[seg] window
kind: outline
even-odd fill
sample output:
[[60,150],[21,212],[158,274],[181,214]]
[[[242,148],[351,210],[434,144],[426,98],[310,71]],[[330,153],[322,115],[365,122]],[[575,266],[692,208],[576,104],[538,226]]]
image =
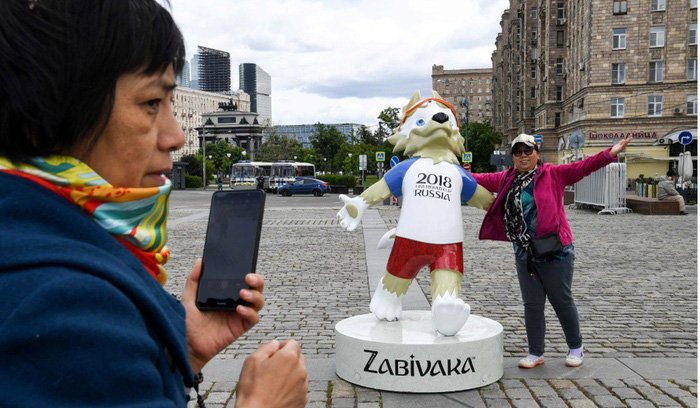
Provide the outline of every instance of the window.
[[563,74],[564,70],[563,69],[564,61],[563,63],[563,58],[557,58],[556,61],[556,73],[560,75]]
[[688,44],[691,45],[697,45],[697,23],[689,24]]
[[564,32],[562,31],[557,31],[556,34],[556,46],[559,47],[559,48],[564,46]]
[[663,62],[659,61],[654,62],[649,62],[649,82],[663,82]]
[[480,77],[478,80],[478,85],[482,85],[482,80]]
[[536,79],[536,69],[537,69],[536,65],[532,65],[531,67],[530,74],[530,78],[532,79]]
[[490,83],[490,79],[486,79],[486,84],[489,85]]
[[482,93],[482,88],[478,88],[478,93]]
[[689,95],[687,96],[686,109],[687,115],[697,115],[697,95]]
[[470,79],[469,82],[470,86],[472,86],[474,82],[473,79]]
[[648,99],[648,116],[661,116],[662,108],[662,96],[649,96]]
[[565,18],[565,3],[557,3],[557,17],[558,19],[562,19]]
[[611,117],[614,118],[620,118],[624,117],[624,98],[611,98]]
[[465,82],[464,78],[461,82],[461,86],[464,87],[465,86]]
[[489,93],[490,92],[490,88],[486,88],[486,93]]
[[622,49],[626,49],[626,28],[618,28],[613,30],[613,39],[612,46],[613,50]]
[[688,60],[687,79],[690,81],[697,80],[697,59],[690,59]]
[[533,117],[535,116],[535,108],[536,107],[532,106],[530,108],[530,116]]
[[531,10],[531,18],[533,19],[537,19],[538,17],[538,9],[537,7],[533,7]]
[[530,98],[535,99],[536,97],[536,89],[535,87],[531,87],[530,90]]
[[446,87],[445,90],[445,94],[450,94],[450,92],[449,88]]
[[697,8],[697,0],[690,0],[690,8]]
[[563,100],[563,86],[556,86],[556,100],[559,102]]
[[625,82],[625,72],[626,64],[622,63],[613,63],[612,66],[612,84],[624,84]]
[[561,113],[559,112],[555,112],[555,127],[559,127],[561,123]]
[[614,0],[613,3],[613,14],[626,14],[627,12],[627,0]]
[[655,27],[650,27],[650,40],[649,47],[664,47],[664,41],[665,27],[661,26]]
[[651,0],[651,10],[654,11],[662,11],[666,9],[666,1],[664,0]]

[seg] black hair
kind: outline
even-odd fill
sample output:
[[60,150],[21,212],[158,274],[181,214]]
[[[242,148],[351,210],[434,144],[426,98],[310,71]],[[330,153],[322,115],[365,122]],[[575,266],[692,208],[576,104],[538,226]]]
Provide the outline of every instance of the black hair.
[[117,79],[124,74],[141,72],[148,75],[163,72],[172,64],[177,74],[184,64],[185,50],[183,37],[168,11],[154,0],[0,0],[0,155],[16,162],[32,157],[66,153],[80,143],[87,142],[89,147],[94,145],[96,136],[105,126],[113,108]]
[[669,170],[666,174],[667,177],[674,177],[676,174],[674,170]]

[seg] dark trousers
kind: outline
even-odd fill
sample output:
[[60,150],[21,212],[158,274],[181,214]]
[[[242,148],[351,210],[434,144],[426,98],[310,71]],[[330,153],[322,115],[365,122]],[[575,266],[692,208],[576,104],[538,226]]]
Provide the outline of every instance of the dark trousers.
[[571,291],[574,266],[574,256],[572,255],[562,260],[557,259],[545,262],[531,261],[532,275],[528,269],[528,260],[516,258],[516,265],[524,307],[524,313],[529,350],[530,354],[540,356],[544,354],[545,348],[545,299],[548,298],[550,303],[553,307],[563,329],[568,347],[572,349],[581,348],[582,342],[577,309]]

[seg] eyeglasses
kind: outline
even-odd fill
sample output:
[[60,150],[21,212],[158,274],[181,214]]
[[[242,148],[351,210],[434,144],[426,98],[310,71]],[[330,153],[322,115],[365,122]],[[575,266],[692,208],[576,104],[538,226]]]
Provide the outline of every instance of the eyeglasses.
[[517,149],[512,151],[512,154],[517,157],[521,157],[523,153],[528,156],[532,155],[533,151],[534,153],[534,148],[530,147],[523,149]]

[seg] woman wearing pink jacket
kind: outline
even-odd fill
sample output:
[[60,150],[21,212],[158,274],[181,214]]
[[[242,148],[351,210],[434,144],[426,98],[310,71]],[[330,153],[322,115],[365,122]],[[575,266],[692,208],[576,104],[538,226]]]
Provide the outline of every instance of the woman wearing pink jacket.
[[562,165],[540,163],[538,147],[533,136],[521,133],[510,145],[515,168],[497,173],[472,174],[480,186],[498,195],[490,207],[483,221],[478,239],[509,241],[513,243],[516,265],[524,307],[529,354],[519,362],[519,367],[531,368],[544,363],[545,316],[544,312],[545,298],[549,298],[563,329],[569,350],[566,357],[566,366],[577,367],[583,363],[582,338],[580,331],[578,314],[571,290],[575,257],[572,233],[566,217],[563,205],[563,192],[565,187],[579,181],[588,175],[614,161],[617,154],[625,149],[632,137],[621,141],[614,146],[578,162]]

